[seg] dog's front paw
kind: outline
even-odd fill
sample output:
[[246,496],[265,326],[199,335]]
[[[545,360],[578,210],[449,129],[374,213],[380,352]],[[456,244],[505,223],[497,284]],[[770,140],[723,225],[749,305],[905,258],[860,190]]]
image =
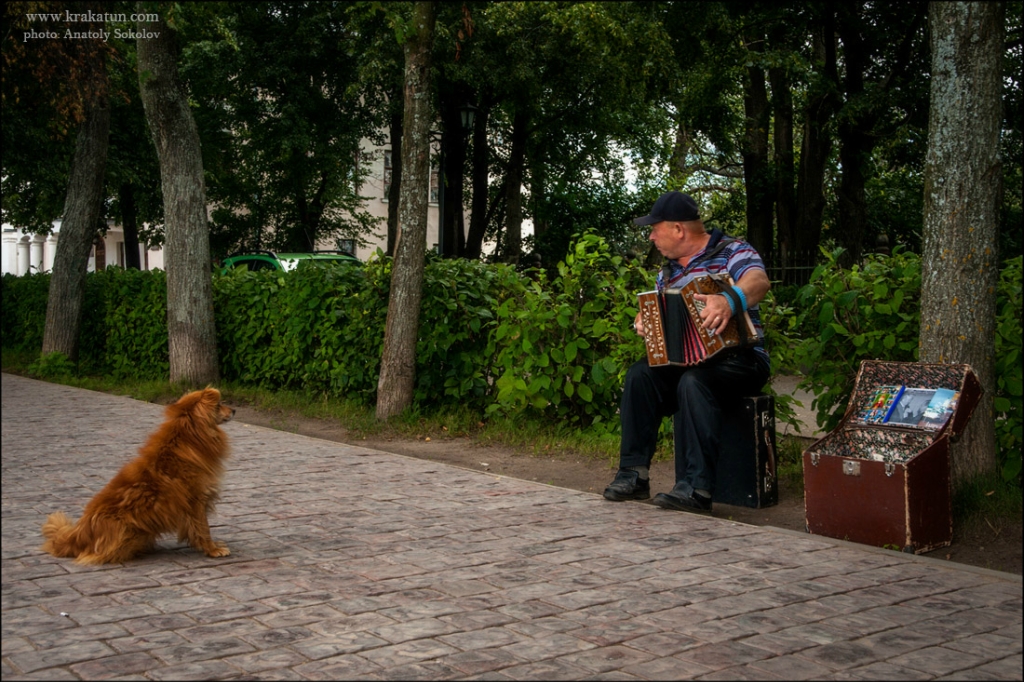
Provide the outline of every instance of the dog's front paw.
[[216,542],[212,548],[206,552],[207,556],[216,558],[229,556],[231,552],[224,542]]

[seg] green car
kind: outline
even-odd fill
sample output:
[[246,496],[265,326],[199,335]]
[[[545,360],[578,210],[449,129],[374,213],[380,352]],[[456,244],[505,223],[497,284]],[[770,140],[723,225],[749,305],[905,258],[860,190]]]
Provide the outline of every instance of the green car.
[[225,274],[234,269],[245,268],[250,271],[265,270],[273,270],[287,272],[294,270],[302,263],[314,262],[324,264],[337,264],[358,265],[362,262],[353,255],[343,251],[320,251],[300,253],[277,253],[269,251],[256,251],[247,253],[237,253],[225,258],[222,263],[221,273]]

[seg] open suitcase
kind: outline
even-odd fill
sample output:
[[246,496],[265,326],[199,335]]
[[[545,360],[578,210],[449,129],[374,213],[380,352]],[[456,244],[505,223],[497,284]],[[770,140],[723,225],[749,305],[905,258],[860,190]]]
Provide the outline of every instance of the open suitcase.
[[[863,361],[846,411],[838,427],[811,445],[803,454],[806,526],[810,533],[914,553],[926,552],[950,544],[952,537],[949,442],[964,430],[983,390],[969,365],[956,365]],[[946,412],[936,417],[935,400],[952,394],[954,398],[945,402]],[[917,413],[927,401],[927,413]]]

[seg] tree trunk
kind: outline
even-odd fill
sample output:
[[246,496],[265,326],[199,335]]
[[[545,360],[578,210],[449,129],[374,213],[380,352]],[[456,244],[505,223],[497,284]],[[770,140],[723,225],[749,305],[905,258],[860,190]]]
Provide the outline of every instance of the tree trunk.
[[768,70],[771,84],[774,115],[774,138],[775,192],[777,248],[773,250],[773,264],[785,265],[794,246],[796,207],[794,190],[795,180],[793,128],[793,104],[789,79],[783,68],[773,68]]
[[852,129],[841,125],[839,158],[841,169],[841,177],[837,192],[838,220],[837,241],[845,250],[838,261],[844,267],[849,267],[861,260],[867,222],[866,178],[864,172],[872,153],[874,146],[863,128],[856,124]]
[[[677,119],[675,123],[675,129],[674,142],[669,163],[670,182],[681,189],[684,180],[689,174],[689,168],[688,161],[692,143],[690,132],[681,114],[677,114]],[[677,110],[681,107],[676,105]]]
[[932,64],[928,148],[925,167],[920,356],[922,362],[969,363],[979,378],[985,392],[961,440],[950,448],[952,477],[954,488],[981,473],[993,470],[997,462],[994,423],[996,286],[998,279],[997,236],[1002,175],[999,148],[1001,117],[1001,65],[1004,35],[1004,4],[996,2],[930,2],[929,17]]
[[443,175],[443,184],[444,198],[441,204],[444,208],[444,216],[439,216],[440,222],[439,229],[443,229],[443,257],[463,256],[465,245],[465,236],[461,234],[459,218],[463,211],[463,182],[466,154],[466,143],[461,124],[461,112],[451,104],[460,100],[456,98],[450,101],[448,106],[442,109],[443,143],[445,147],[443,157],[445,166],[439,170]]
[[399,215],[401,191],[402,169],[402,150],[403,122],[401,113],[394,113],[391,117],[390,131],[391,149],[391,181],[388,193],[388,220],[387,255],[394,256],[396,244],[399,232]]
[[745,133],[742,153],[746,188],[746,212],[747,232],[746,239],[760,254],[769,255],[773,241],[773,205],[774,193],[772,188],[768,138],[770,119],[770,112],[765,84],[764,71],[758,67],[748,67],[745,85]]
[[797,181],[797,211],[793,250],[797,254],[807,254],[816,252],[819,245],[825,204],[824,179],[832,146],[828,125],[838,106],[838,79],[836,61],[834,16],[829,9],[824,17],[820,31],[813,37],[812,44],[815,60],[823,65],[803,113],[804,123],[802,127],[800,159]]
[[177,69],[175,36],[163,19],[154,23],[139,22],[138,31],[156,34],[151,38],[141,38],[137,40],[138,67],[141,93],[147,120],[156,148],[159,161],[164,205],[165,229],[164,249],[167,278],[167,305],[169,348],[170,381],[199,386],[219,381],[219,373],[212,293],[211,262],[202,158],[198,133]]
[[124,234],[125,268],[141,269],[141,259],[139,250],[138,227],[138,213],[134,195],[134,187],[128,182],[124,182],[119,189],[119,198],[121,210],[121,222]]
[[[105,96],[93,99],[87,107],[86,116],[78,132],[59,237],[57,244],[49,290],[42,348],[42,355],[58,352],[73,360],[77,360],[83,301],[89,254],[100,226],[111,113]],[[100,59],[97,77],[106,83],[105,64]]]
[[522,186],[527,138],[526,128],[529,119],[520,107],[513,116],[513,121],[510,157],[507,171],[506,196],[506,214],[503,256],[505,262],[514,264],[519,262],[522,245]]
[[479,259],[482,251],[482,245],[487,225],[487,213],[489,194],[489,149],[487,141],[487,127],[489,110],[488,106],[481,106],[477,114],[473,134],[472,191],[470,224],[466,242],[465,257],[471,259]]
[[412,23],[415,33],[405,44],[405,108],[402,167],[403,171],[400,218],[401,226],[393,267],[377,398],[376,418],[385,420],[400,413],[411,405],[415,381],[416,346],[418,331],[424,267],[430,167],[429,162],[431,52],[436,14],[435,2],[416,2],[413,9]]

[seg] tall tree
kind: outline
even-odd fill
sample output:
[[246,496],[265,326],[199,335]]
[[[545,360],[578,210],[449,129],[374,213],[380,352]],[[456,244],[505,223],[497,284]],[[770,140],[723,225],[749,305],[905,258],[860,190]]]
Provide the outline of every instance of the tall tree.
[[780,243],[781,250],[796,254],[813,253],[817,248],[821,237],[823,216],[826,204],[825,189],[826,172],[833,145],[829,129],[829,123],[840,104],[834,10],[825,7],[820,14],[812,19],[810,26],[811,61],[813,67],[803,112],[800,152],[796,185],[797,216],[791,244]]
[[838,241],[846,250],[842,261],[848,265],[858,261],[865,245],[868,222],[866,182],[874,172],[871,163],[873,154],[879,142],[893,135],[905,119],[912,117],[922,103],[914,88],[924,81],[916,76],[928,68],[924,62],[924,26],[927,7],[923,2],[901,3],[875,3],[862,1],[837,4],[837,30],[842,42],[845,101],[837,117],[841,175],[838,190]]
[[[35,24],[26,24],[29,16],[43,16],[59,22],[64,8],[56,3],[8,3],[4,9],[3,76],[4,135],[3,196],[4,219],[42,231],[49,231],[57,212],[59,193],[64,192],[61,229],[50,284],[42,348],[43,354],[58,352],[77,359],[86,273],[90,249],[100,231],[110,127],[109,82],[107,72],[108,44],[96,39],[28,39],[28,33],[41,27]],[[60,158],[66,148],[63,143],[53,144],[54,139],[63,140],[66,129],[77,130],[69,176]],[[102,31],[102,21],[75,24],[75,31]],[[99,2],[96,8],[102,13],[108,5]]]
[[764,34],[751,31],[746,40],[751,56],[751,64],[747,67],[744,82],[744,97],[745,121],[742,151],[746,192],[746,207],[747,241],[762,254],[767,254],[772,250],[773,238],[773,223],[776,189],[773,185],[773,175],[770,155],[769,134],[771,116],[764,69],[755,59],[764,52]]
[[196,115],[205,154],[208,197],[217,208],[212,213],[211,237],[213,253],[218,258],[233,250],[274,248],[284,251],[311,251],[327,240],[343,238],[362,241],[362,235],[379,227],[366,210],[358,189],[369,165],[361,157],[360,142],[364,137],[383,144],[388,103],[383,101],[388,73],[382,63],[377,70],[365,68],[367,62],[401,61],[371,42],[378,38],[380,21],[362,20],[355,3],[263,2],[227,4],[217,16],[230,40],[214,34],[196,38],[181,65],[181,76],[190,86],[190,93],[201,105]]
[[[177,61],[178,49],[176,33],[168,25],[164,12],[171,8],[162,4],[158,21],[151,23],[139,22],[137,47],[140,88],[146,116],[159,159],[164,208],[166,238],[164,248],[167,277],[167,305],[170,381],[199,385],[217,381],[219,373],[212,293],[211,264],[206,198],[200,142],[185,90],[179,78]],[[137,3],[139,16],[145,15],[146,3]]]
[[400,413],[411,404],[415,383],[416,346],[419,326],[425,251],[429,173],[429,131],[432,122],[430,100],[431,74],[431,51],[436,20],[436,2],[421,1],[414,4],[408,35],[404,43],[405,65],[402,178],[400,208],[400,230],[393,267],[377,398],[376,417],[385,420]]
[[920,355],[922,362],[968,363],[978,375],[985,393],[964,436],[951,450],[951,466],[954,485],[958,485],[980,473],[994,469],[996,462],[993,407],[996,293],[998,274],[997,239],[999,217],[1001,166],[999,147],[1001,120],[1001,70],[1004,34],[1004,2],[932,2],[928,8],[932,62],[930,115],[925,180]]
[[[50,285],[42,349],[43,355],[58,352],[77,360],[79,335],[89,254],[98,232],[102,210],[104,184],[110,125],[110,108],[105,95],[92,97],[86,106],[85,118],[78,132],[60,235],[57,245]],[[101,62],[96,65],[97,73],[105,74],[105,65]]]

